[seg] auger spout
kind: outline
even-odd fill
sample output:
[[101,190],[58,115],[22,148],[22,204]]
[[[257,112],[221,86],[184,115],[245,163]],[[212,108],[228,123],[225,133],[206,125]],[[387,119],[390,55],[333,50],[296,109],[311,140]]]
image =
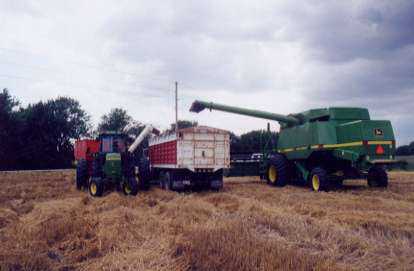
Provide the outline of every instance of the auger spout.
[[197,100],[193,102],[193,103],[190,109],[191,112],[199,113],[205,109],[222,111],[237,114],[249,116],[259,118],[277,121],[289,125],[297,125],[302,122],[300,120],[292,116],[273,113],[264,111],[248,109],[215,103]]

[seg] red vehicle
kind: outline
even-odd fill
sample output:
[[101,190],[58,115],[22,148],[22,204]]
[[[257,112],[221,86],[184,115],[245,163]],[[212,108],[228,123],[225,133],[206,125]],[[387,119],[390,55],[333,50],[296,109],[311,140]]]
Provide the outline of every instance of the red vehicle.
[[[98,140],[88,139],[83,139],[75,142],[74,152],[75,160],[79,163],[85,163],[87,168],[88,168],[88,175],[91,176],[92,172],[92,162],[94,158],[94,154],[99,152],[99,148],[100,144]],[[77,182],[77,186],[79,190],[82,187]],[[84,161],[86,162],[81,162]]]

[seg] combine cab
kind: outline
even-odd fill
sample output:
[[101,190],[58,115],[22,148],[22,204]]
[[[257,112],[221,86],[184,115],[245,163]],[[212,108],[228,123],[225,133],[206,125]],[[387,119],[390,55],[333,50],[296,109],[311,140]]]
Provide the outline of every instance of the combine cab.
[[341,185],[344,179],[359,178],[366,178],[370,187],[385,187],[389,184],[385,166],[395,162],[395,140],[393,130],[390,122],[385,120],[371,120],[368,110],[364,108],[338,107],[315,109],[296,114],[284,115],[223,105],[209,102],[195,101],[190,110],[197,113],[205,109],[216,110],[271,120],[278,121],[281,127],[276,149],[269,151],[263,155],[261,175],[273,186],[283,186],[290,182],[298,182],[308,184],[314,191],[327,190],[335,186]]

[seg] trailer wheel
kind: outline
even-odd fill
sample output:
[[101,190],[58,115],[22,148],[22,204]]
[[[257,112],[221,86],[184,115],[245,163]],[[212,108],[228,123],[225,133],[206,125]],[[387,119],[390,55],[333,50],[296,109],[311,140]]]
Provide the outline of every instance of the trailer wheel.
[[216,192],[223,188],[223,169],[217,171],[212,174],[212,178],[210,181],[210,189],[211,189]]
[[388,177],[387,173],[383,167],[378,166],[374,166],[369,169],[368,174],[367,181],[369,186],[372,187],[387,187],[388,185]]
[[312,190],[316,192],[323,191],[328,191],[329,189],[329,184],[328,175],[325,169],[324,169],[320,167],[316,167],[311,171],[309,183],[311,187]]
[[165,176],[166,175],[162,172],[159,173],[159,179],[158,177],[159,183],[159,185],[160,189],[164,190],[165,188],[164,182]]
[[164,182],[165,190],[172,190],[172,174],[170,172],[166,172],[165,175]]
[[87,161],[84,159],[80,159],[77,165],[76,172],[76,188],[79,190],[83,189],[81,188],[83,187],[87,187],[88,172],[88,168]]
[[122,189],[125,195],[137,195],[138,191],[138,182],[134,176],[132,176],[127,179],[129,180],[124,181],[122,184]]
[[279,154],[274,154],[270,157],[268,166],[266,171],[267,173],[267,180],[268,184],[280,187],[284,186],[287,184],[289,177],[288,161],[287,160],[283,155]]
[[103,193],[104,189],[104,185],[102,179],[100,178],[92,178],[89,184],[89,192],[91,196],[96,197],[101,197]]

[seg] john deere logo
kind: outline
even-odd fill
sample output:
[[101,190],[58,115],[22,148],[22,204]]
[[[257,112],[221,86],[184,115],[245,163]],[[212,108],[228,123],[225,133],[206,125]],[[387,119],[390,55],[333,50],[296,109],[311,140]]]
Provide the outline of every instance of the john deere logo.
[[383,130],[381,129],[378,128],[374,129],[374,132],[375,136],[382,136],[383,134]]

